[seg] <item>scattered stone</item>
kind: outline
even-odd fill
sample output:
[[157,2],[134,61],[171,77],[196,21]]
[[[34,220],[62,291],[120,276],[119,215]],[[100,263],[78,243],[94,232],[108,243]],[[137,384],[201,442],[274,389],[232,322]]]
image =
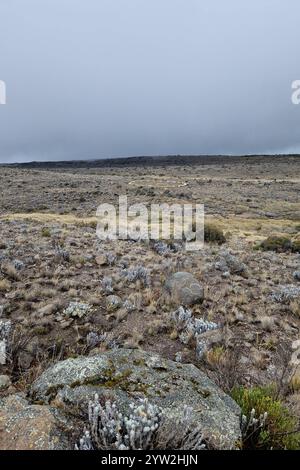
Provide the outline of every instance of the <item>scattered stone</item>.
[[100,266],[104,266],[108,264],[107,257],[104,255],[99,255],[95,257],[96,264],[98,264]]
[[169,277],[166,282],[165,286],[170,295],[174,301],[181,305],[187,306],[203,302],[204,298],[204,288],[191,273],[185,272],[177,272]]
[[27,351],[23,351],[18,357],[18,366],[20,370],[28,370],[31,365],[34,359],[34,355],[31,353]]
[[73,323],[74,319],[72,318],[68,320],[63,320],[62,318],[60,326],[62,329],[65,329],[69,327],[71,327],[69,326]]
[[220,258],[215,265],[216,269],[220,270],[223,272],[228,272],[228,271],[232,274],[237,274],[242,275],[246,277],[247,275],[247,268],[245,264],[238,259],[238,258],[227,251],[223,251],[220,255]]

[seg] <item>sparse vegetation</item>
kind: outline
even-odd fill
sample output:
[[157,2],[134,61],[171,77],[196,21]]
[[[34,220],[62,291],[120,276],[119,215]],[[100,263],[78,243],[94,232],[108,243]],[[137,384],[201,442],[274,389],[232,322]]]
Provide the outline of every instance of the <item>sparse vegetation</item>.
[[[248,426],[253,428],[250,406],[246,408],[247,400],[255,405],[255,419],[259,419],[267,404],[275,425],[268,431],[268,419],[259,431],[244,443],[244,448],[295,447],[296,434],[287,434],[290,416],[285,406],[293,398],[296,420],[299,407],[299,351],[290,346],[299,340],[300,320],[300,287],[298,195],[299,185],[294,179],[300,162],[278,158],[271,166],[268,158],[255,160],[247,160],[204,166],[172,166],[164,167],[131,165],[122,167],[84,168],[71,165],[67,168],[0,168],[1,197],[0,288],[0,321],[11,322],[12,331],[8,338],[0,339],[0,357],[5,345],[5,364],[1,366],[11,385],[0,391],[4,397],[21,390],[27,395],[33,380],[52,363],[81,355],[89,357],[111,350],[128,348],[149,351],[176,362],[181,367],[193,363],[228,395],[242,387],[237,398],[244,408]],[[199,201],[206,204],[205,244],[203,250],[191,253],[185,250],[185,240],[162,239],[139,242],[132,240],[98,241],[96,234],[96,206],[102,202],[114,203],[125,187],[131,202],[141,193],[144,203]],[[184,294],[200,289],[198,302],[187,306],[176,297],[178,290],[171,293],[166,288],[167,281],[172,275],[183,272],[193,277],[193,281],[182,289]],[[270,381],[277,382],[278,396],[261,392]],[[286,357],[284,365],[277,358],[278,345],[284,345]],[[259,391],[251,392],[248,399],[244,386],[255,383]],[[21,180],[27,191],[15,190]],[[282,436],[272,428],[284,429]],[[163,386],[159,393],[169,395]],[[268,192],[264,189],[267,180]]]
[[49,229],[50,228],[44,227],[43,226],[42,231],[41,233],[42,237],[49,238],[51,237],[51,233]]
[[86,428],[83,435],[75,447],[78,450],[109,450],[113,449],[122,450],[175,449],[194,450],[202,450],[206,448],[200,428],[191,426],[191,419],[192,409],[185,408],[183,416],[173,421],[167,416],[163,415],[162,410],[157,406],[149,403],[147,399],[143,399],[138,403],[132,403],[129,405],[130,409],[130,414],[126,415],[119,410],[116,403],[112,403],[108,400],[102,405],[97,395],[95,399],[89,403],[89,419],[88,428]]

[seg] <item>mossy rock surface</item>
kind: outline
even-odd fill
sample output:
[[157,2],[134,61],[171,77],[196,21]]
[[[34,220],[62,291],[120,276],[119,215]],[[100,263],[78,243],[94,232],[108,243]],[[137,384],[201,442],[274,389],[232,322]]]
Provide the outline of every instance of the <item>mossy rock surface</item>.
[[215,448],[235,448],[236,444],[240,438],[240,408],[233,400],[220,389],[202,372],[195,366],[191,364],[180,364],[164,359],[158,355],[138,350],[119,349],[90,357],[82,357],[62,361],[45,371],[34,383],[31,390],[32,400],[41,403],[58,405],[71,413],[86,413],[88,401],[97,393],[102,400],[109,399],[117,402],[119,407],[126,413],[129,409],[129,404],[141,398],[146,397],[152,402],[160,406],[166,414],[173,417],[183,415],[185,405],[192,407],[195,425],[200,424],[204,434]]

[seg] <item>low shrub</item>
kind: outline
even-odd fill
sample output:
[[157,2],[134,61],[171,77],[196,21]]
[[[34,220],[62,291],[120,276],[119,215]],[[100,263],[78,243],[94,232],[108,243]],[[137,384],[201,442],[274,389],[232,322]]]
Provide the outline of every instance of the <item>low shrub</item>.
[[276,389],[273,387],[256,387],[249,389],[242,387],[232,390],[232,397],[241,407],[243,415],[242,423],[243,439],[242,445],[243,449],[279,450],[281,449],[296,450],[300,449],[300,434],[298,426],[298,420],[290,414],[288,410],[283,404],[280,399],[276,397]]
[[158,406],[149,403],[147,399],[140,399],[139,402],[130,403],[129,408],[130,410],[128,414],[124,414],[118,407],[116,403],[108,400],[102,404],[97,394],[94,400],[90,401],[88,412],[88,422],[82,436],[79,441],[75,446],[75,450],[141,450],[156,449],[163,450],[167,449],[182,450],[202,450],[206,448],[200,428],[194,425],[192,419],[193,409],[188,407],[183,407],[183,415],[172,419],[171,416],[166,416]]
[[274,251],[279,252],[290,251],[292,248],[292,241],[288,237],[280,236],[273,236],[275,235],[270,236],[261,242],[260,248],[264,251]]
[[299,240],[294,240],[292,243],[292,252],[296,253],[300,253],[300,240],[298,239]]
[[49,238],[51,237],[51,233],[49,229],[50,228],[44,227],[43,226],[42,231],[41,233],[42,237]]
[[205,242],[209,242],[216,243],[220,245],[226,242],[226,238],[222,230],[216,226],[211,224],[205,224],[204,231],[204,240]]
[[272,235],[266,239],[261,242],[261,244],[256,246],[256,249],[263,249],[261,250],[266,251],[287,252],[300,253],[300,240],[291,240],[290,238],[283,236],[278,236]]

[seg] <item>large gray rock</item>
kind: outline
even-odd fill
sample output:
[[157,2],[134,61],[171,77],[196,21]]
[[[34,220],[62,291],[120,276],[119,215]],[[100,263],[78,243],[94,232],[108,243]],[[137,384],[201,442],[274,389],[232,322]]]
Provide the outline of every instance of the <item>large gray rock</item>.
[[187,306],[203,302],[204,296],[204,290],[202,286],[192,274],[187,272],[177,272],[169,277],[166,282],[165,286],[167,290],[175,302],[181,305]]
[[31,390],[32,399],[39,403],[51,403],[70,413],[76,413],[80,410],[86,413],[88,401],[97,393],[101,400],[106,398],[116,402],[121,410],[125,413],[129,413],[129,404],[142,397],[147,397],[151,403],[159,405],[167,416],[179,417],[183,414],[185,405],[193,409],[193,425],[200,425],[205,436],[214,448],[235,448],[237,442],[240,438],[240,410],[237,404],[214,384],[205,374],[192,364],[180,364],[172,361],[166,360],[155,354],[137,350],[120,349],[89,357],[82,357],[66,360],[58,363],[44,372],[34,383]]

